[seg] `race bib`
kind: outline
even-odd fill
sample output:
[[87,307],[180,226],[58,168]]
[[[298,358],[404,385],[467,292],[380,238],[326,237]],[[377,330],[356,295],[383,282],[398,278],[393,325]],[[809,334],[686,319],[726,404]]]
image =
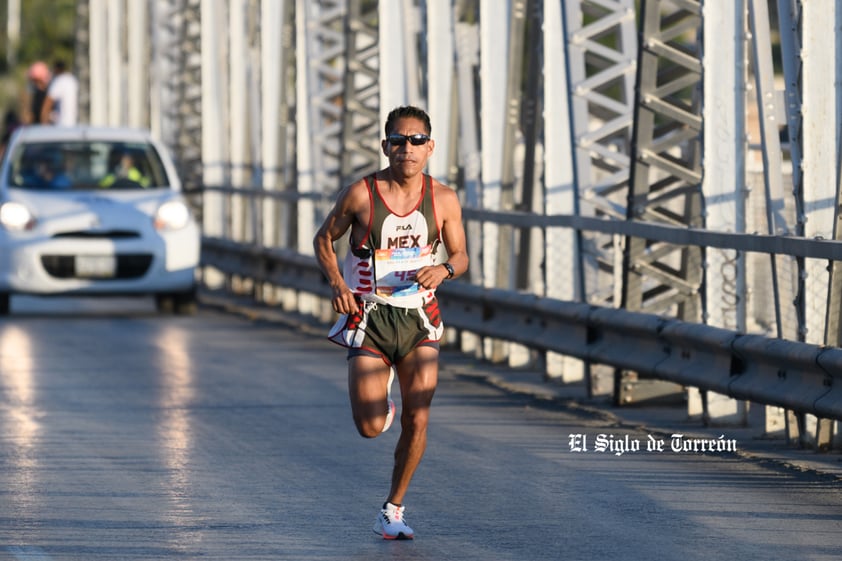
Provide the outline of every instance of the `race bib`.
[[420,247],[380,249],[374,251],[376,278],[376,294],[385,297],[402,297],[416,294],[420,291],[420,287],[416,281],[416,274],[419,269],[432,263],[432,245]]

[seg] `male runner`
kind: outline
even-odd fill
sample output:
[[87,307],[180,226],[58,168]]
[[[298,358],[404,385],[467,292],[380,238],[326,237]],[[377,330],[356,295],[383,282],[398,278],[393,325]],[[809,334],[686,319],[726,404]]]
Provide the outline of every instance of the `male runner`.
[[[437,383],[439,342],[444,330],[434,291],[443,282],[467,271],[468,259],[460,204],[455,191],[422,172],[435,147],[428,114],[415,106],[396,107],[387,117],[382,149],[389,161],[388,167],[359,180],[344,189],[314,239],[316,257],[333,291],[332,308],[342,316],[329,334],[330,339],[348,348],[349,392],[354,421],[361,436],[372,439],[389,428],[396,409],[390,397],[391,384],[396,371],[402,398],[401,433],[396,448],[390,491],[375,522],[374,531],[387,539],[413,539],[414,533],[404,520],[404,495],[425,450],[429,410]],[[350,248],[345,259],[344,272],[340,272],[333,243],[351,229]],[[447,254],[446,262],[438,253],[442,242]]]

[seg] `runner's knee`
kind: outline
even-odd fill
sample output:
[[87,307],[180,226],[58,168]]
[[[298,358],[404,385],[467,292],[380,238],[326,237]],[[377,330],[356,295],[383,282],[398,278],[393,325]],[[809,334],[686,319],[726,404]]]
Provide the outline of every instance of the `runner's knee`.
[[382,433],[383,426],[385,422],[385,415],[381,417],[370,417],[359,415],[354,415],[354,422],[360,436],[367,438],[374,438],[378,436]]
[[405,407],[402,412],[401,417],[401,426],[403,431],[407,431],[415,433],[423,433],[427,429],[429,418],[429,407],[417,408]]

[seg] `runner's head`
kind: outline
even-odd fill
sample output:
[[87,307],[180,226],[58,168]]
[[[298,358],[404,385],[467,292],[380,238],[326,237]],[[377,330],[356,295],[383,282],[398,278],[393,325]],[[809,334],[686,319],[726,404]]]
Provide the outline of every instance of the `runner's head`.
[[423,110],[414,106],[402,106],[394,109],[388,114],[385,125],[385,133],[386,137],[395,132],[395,127],[398,120],[405,118],[413,118],[418,120],[423,124],[424,132],[428,137],[431,133],[431,123],[429,115]]

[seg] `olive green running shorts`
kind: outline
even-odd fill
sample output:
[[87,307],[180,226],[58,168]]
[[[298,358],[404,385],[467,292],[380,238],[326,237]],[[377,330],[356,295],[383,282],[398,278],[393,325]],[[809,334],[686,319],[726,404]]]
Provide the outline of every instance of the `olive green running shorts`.
[[356,356],[373,356],[382,358],[389,365],[395,364],[419,346],[429,346],[438,349],[444,328],[437,300],[434,298],[421,308],[401,308],[382,303],[360,302],[360,312],[342,316],[332,329],[328,339],[349,348],[348,358]]

